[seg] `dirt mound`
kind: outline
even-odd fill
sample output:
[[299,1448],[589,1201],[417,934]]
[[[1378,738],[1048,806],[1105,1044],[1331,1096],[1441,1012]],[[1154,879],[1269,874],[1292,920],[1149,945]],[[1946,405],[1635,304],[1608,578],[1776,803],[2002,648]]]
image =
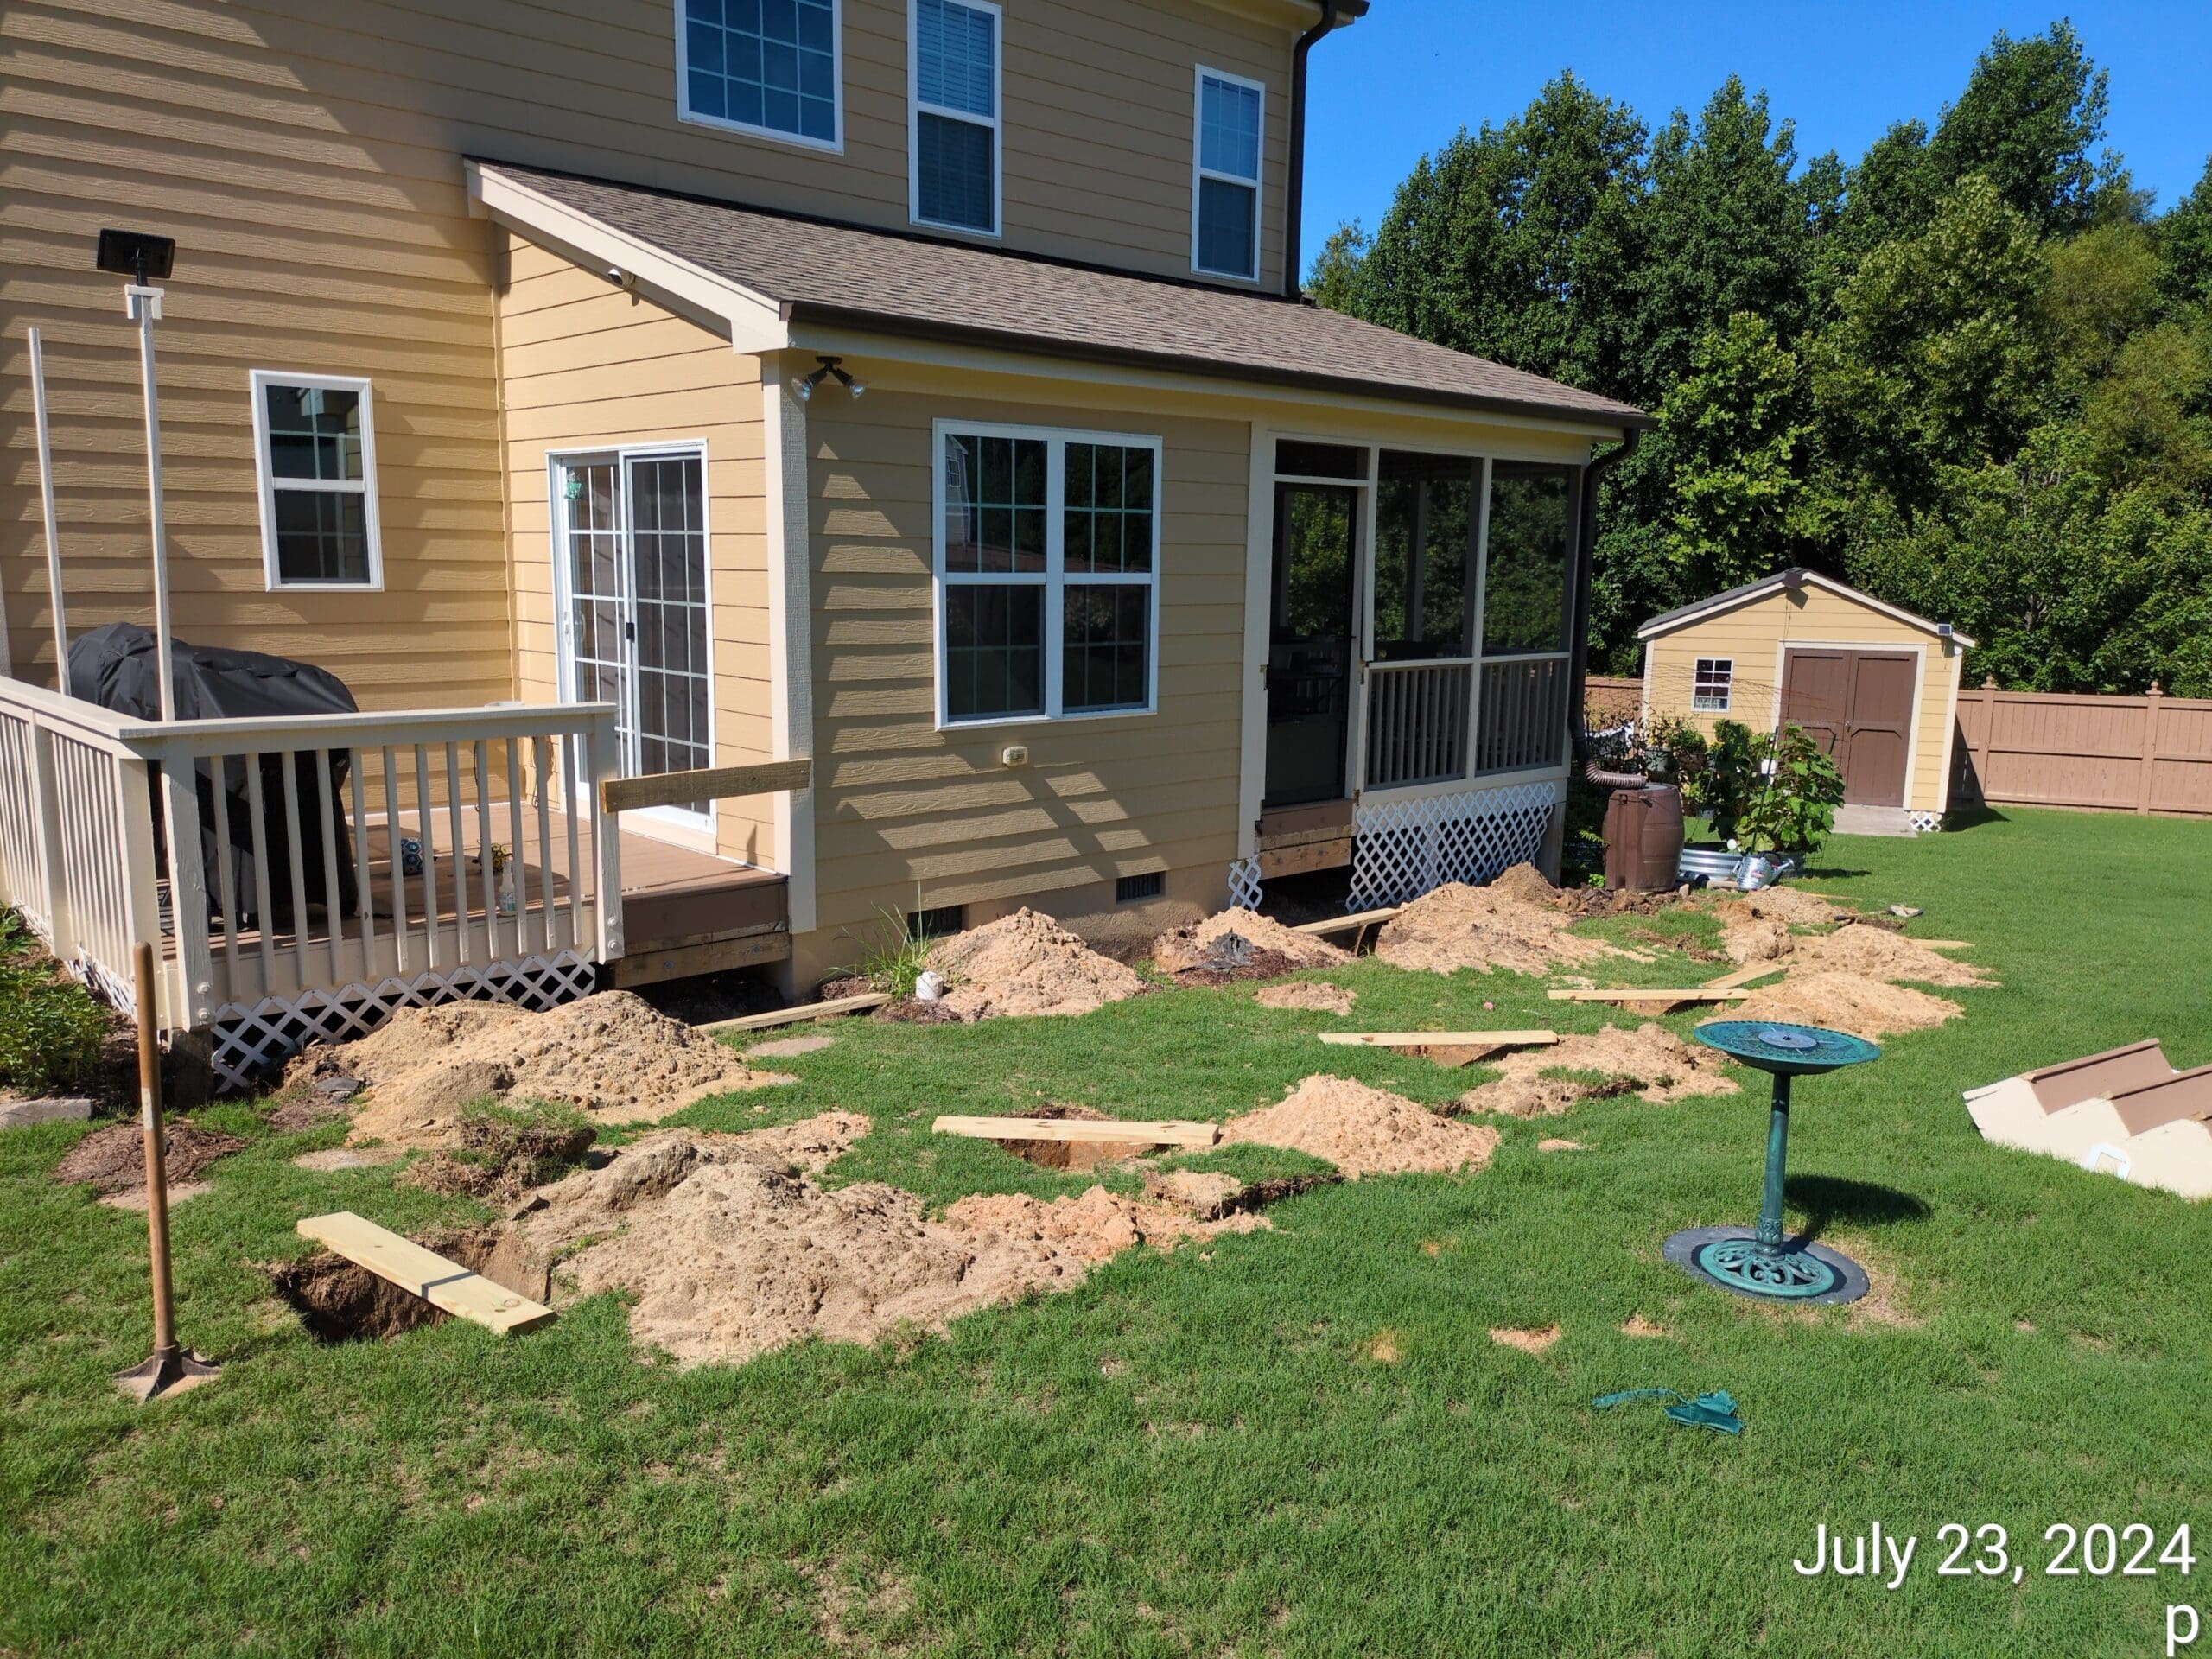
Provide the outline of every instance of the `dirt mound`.
[[1574,917],[1548,902],[1534,902],[1516,893],[1532,890],[1516,869],[1486,888],[1456,883],[1440,887],[1405,907],[1379,931],[1374,954],[1394,966],[1448,975],[1462,969],[1501,969],[1540,976],[1559,963],[1579,963],[1624,954],[1607,944],[1566,932]]
[[1312,1011],[1349,1016],[1357,998],[1357,993],[1348,988],[1321,982],[1301,981],[1264,988],[1256,992],[1255,1001],[1262,1006],[1275,1009]]
[[1955,961],[1904,935],[1855,923],[1826,935],[1796,939],[1789,957],[1792,974],[1803,970],[1854,974],[1874,979],[1955,987],[1994,985],[1971,963]]
[[736,1138],[675,1131],[647,1137],[607,1166],[541,1191],[517,1224],[518,1242],[539,1261],[582,1245],[561,1263],[553,1293],[560,1301],[616,1288],[632,1295],[632,1332],[640,1343],[664,1349],[682,1363],[739,1362],[810,1336],[865,1344],[902,1327],[940,1329],[958,1315],[1035,1290],[1071,1289],[1097,1263],[1138,1242],[1161,1242],[1262,1224],[1248,1217],[1211,1224],[1091,1189],[1079,1198],[976,1198],[963,1200],[943,1222],[929,1221],[920,1198],[873,1181],[830,1192],[772,1165]]
[[[61,1185],[91,1184],[102,1196],[145,1191],[144,1143],[140,1122],[134,1120],[114,1123],[87,1135],[72,1147],[54,1169],[54,1180]],[[165,1120],[165,1174],[173,1193],[219,1158],[245,1147],[246,1141],[227,1134],[200,1128],[184,1118]]]
[[1501,1137],[1495,1128],[1451,1121],[1408,1099],[1355,1081],[1317,1074],[1303,1080],[1280,1103],[1232,1120],[1223,1128],[1223,1142],[1249,1141],[1304,1152],[1334,1163],[1348,1179],[1370,1174],[1479,1169],[1487,1164]]
[[939,1006],[963,1020],[1014,1015],[1077,1015],[1142,993],[1148,982],[1135,971],[1089,948],[1080,938],[1036,912],[1025,908],[938,944],[930,953],[930,965],[953,985]]
[[1738,1004],[1726,1016],[1734,1020],[1805,1024],[1841,1030],[1872,1041],[1888,1033],[1934,1027],[1965,1012],[1958,1003],[1925,992],[1853,974],[1834,972],[1792,973],[1779,985],[1760,990]]
[[[1608,1025],[1596,1033],[1569,1036],[1549,1047],[1516,1051],[1496,1062],[1503,1076],[1468,1093],[1458,1103],[1463,1110],[1496,1112],[1518,1117],[1557,1115],[1583,1098],[1631,1092],[1658,1104],[1695,1095],[1729,1095],[1740,1090],[1722,1055],[1701,1045],[1687,1042],[1660,1024],[1647,1022],[1630,1031]],[[1543,1074],[1562,1070],[1597,1072],[1613,1081],[1592,1087]]]
[[369,1086],[348,1139],[435,1147],[451,1142],[461,1109],[480,1100],[536,1100],[569,1105],[607,1123],[649,1122],[665,1117],[707,1096],[783,1080],[747,1068],[733,1050],[658,1011],[631,992],[609,990],[542,1014],[487,1003],[454,1003],[400,1011],[371,1035],[336,1047],[317,1046],[295,1060],[289,1082],[337,1075],[358,1077]]
[[1789,926],[1821,927],[1857,918],[1857,912],[1848,905],[1795,888],[1782,886],[1749,893],[1723,893],[1715,905],[1726,925],[1731,916],[1779,921]]
[[1554,908],[1570,908],[1571,901],[1533,863],[1525,861],[1510,868],[1488,884],[1491,891],[1520,902]]
[[1276,920],[1249,910],[1230,908],[1192,925],[1160,936],[1151,949],[1156,967],[1176,977],[1203,976],[1204,982],[1224,983],[1234,979],[1275,976],[1286,972],[1341,964],[1351,959],[1348,952],[1315,936],[1300,932]]
[[1494,1344],[1510,1347],[1532,1355],[1541,1355],[1558,1341],[1561,1334],[1560,1327],[1555,1324],[1538,1327],[1521,1328],[1491,1328],[1488,1334]]

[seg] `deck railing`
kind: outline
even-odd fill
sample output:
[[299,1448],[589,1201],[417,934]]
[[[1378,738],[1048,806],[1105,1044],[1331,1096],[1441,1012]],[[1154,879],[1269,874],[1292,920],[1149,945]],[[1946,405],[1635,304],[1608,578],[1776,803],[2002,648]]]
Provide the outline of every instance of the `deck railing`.
[[1564,757],[1570,672],[1569,657],[1560,654],[1484,660],[1482,668],[1473,772],[1481,775],[1556,766]]
[[1465,659],[1395,664],[1377,662],[1368,668],[1367,787],[1385,789],[1461,778],[1466,774],[1472,663]]
[[16,906],[54,951],[124,1007],[130,1005],[130,950],[138,939],[161,940],[160,1017],[169,1030],[207,1025],[221,1009],[387,980],[486,969],[567,953],[602,963],[623,955],[618,833],[601,815],[598,785],[617,770],[614,709],[604,703],[146,723],[16,681],[0,679],[0,901]]

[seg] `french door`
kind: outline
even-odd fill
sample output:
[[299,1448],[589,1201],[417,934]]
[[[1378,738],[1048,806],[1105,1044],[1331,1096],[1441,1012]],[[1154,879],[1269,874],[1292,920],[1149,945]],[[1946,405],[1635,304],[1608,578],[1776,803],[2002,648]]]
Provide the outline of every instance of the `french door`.
[[[702,768],[712,765],[710,636],[704,458],[697,449],[626,451],[556,458],[553,474],[563,696],[570,701],[610,701],[618,708],[619,771],[628,777]],[[683,827],[705,828],[711,820],[704,801],[657,810],[654,816]]]

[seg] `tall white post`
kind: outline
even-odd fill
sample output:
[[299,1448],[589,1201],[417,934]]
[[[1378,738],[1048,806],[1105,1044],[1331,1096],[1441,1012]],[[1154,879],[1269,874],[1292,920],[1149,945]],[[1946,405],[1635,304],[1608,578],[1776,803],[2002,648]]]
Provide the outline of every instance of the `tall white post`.
[[62,575],[58,542],[58,532],[41,331],[34,326],[27,333],[34,402],[36,451],[42,499],[43,523],[55,653],[56,689],[68,695],[67,661],[67,635]]
[[158,406],[153,325],[161,316],[163,289],[132,283],[125,287],[127,314],[139,324],[148,457],[148,470],[161,717],[165,723],[175,720],[171,654],[172,632],[164,521]]

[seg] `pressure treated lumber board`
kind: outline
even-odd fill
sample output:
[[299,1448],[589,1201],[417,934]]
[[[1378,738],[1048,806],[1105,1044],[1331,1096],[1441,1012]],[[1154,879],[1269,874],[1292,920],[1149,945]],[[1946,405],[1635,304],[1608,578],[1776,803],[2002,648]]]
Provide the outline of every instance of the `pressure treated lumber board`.
[[1551,989],[1547,993],[1549,1000],[1573,1001],[1721,1001],[1747,998],[1753,993],[1741,988],[1717,988],[1710,986],[1687,988],[1642,988]]
[[300,1219],[296,1231],[442,1310],[504,1334],[530,1330],[553,1319],[554,1311],[348,1211]]
[[710,1033],[758,1030],[836,1015],[864,1012],[880,1007],[893,999],[882,993],[867,993],[696,1026],[696,1029]]
[[600,786],[602,812],[609,814],[682,804],[698,800],[718,800],[810,788],[812,763],[809,758],[785,761],[700,769],[606,780]]
[[1747,986],[1758,980],[1784,972],[1786,964],[1778,961],[1769,960],[1745,965],[1706,982],[1704,988],[1716,990],[1732,989]]
[[1911,941],[1930,949],[1940,950],[1965,950],[1974,948],[1971,942],[1961,940],[1915,938]]
[[1539,1046],[1559,1043],[1559,1033],[1547,1029],[1449,1032],[1421,1031],[1363,1033],[1318,1033],[1321,1043],[1339,1046],[1359,1046],[1388,1048]]
[[935,1132],[997,1140],[1053,1140],[1084,1142],[1211,1147],[1217,1143],[1220,1131],[1218,1124],[1174,1121],[1146,1122],[945,1116],[938,1117],[931,1126]]

